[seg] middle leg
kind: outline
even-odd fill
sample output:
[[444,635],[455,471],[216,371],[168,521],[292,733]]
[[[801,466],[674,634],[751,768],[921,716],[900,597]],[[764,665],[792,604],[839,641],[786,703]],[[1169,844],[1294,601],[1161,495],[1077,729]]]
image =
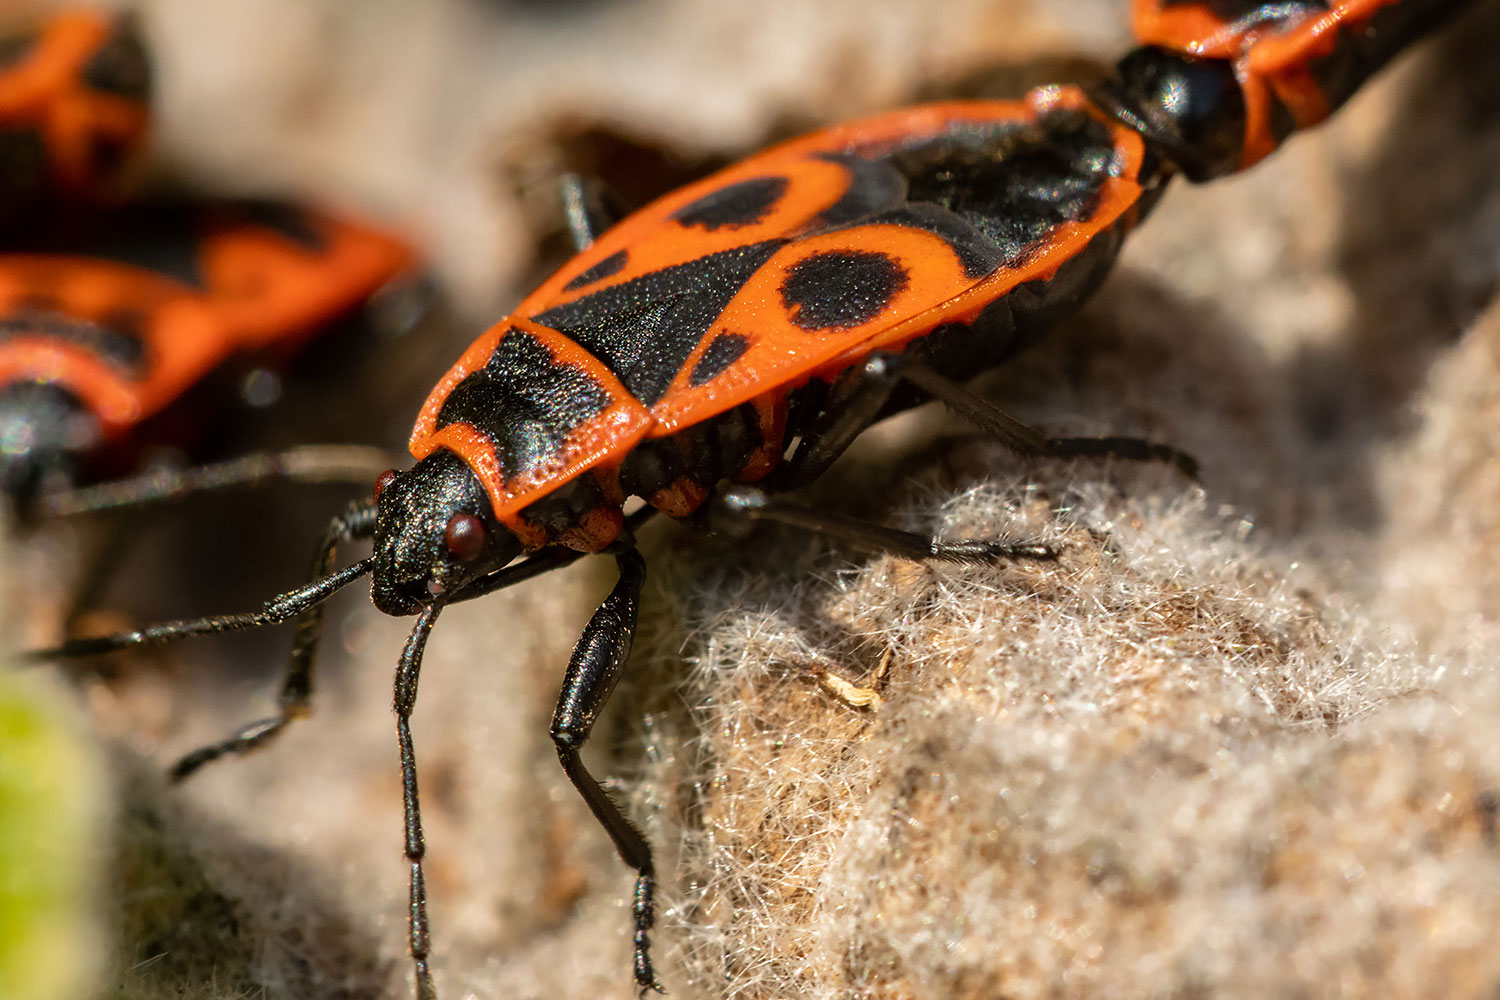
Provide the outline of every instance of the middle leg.
[[906,381],[959,413],[973,424],[1019,453],[1049,457],[1115,457],[1135,461],[1162,461],[1174,466],[1190,478],[1196,478],[1199,463],[1189,454],[1164,444],[1120,436],[1063,438],[1050,436],[1028,425],[962,385],[935,372],[921,361],[904,355],[877,354],[847,375],[851,382],[835,408],[831,409],[806,432],[786,464],[776,471],[770,483],[773,490],[790,490],[804,486],[825,471],[880,414],[898,385]]

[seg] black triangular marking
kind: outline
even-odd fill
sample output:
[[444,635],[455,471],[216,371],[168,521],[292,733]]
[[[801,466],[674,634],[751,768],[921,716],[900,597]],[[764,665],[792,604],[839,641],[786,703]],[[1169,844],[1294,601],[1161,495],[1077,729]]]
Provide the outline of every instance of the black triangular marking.
[[616,285],[530,317],[534,322],[566,334],[610,369],[641,404],[650,407],[661,398],[706,332],[748,280],[787,240],[771,240],[718,252]]

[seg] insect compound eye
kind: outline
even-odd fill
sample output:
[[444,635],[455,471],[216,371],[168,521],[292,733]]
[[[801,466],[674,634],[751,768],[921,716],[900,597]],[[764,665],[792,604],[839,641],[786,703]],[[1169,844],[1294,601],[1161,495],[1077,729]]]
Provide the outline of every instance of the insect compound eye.
[[461,562],[470,562],[479,556],[485,547],[485,528],[480,519],[472,514],[456,513],[450,517],[445,528],[444,542],[450,554]]
[[398,473],[393,469],[389,469],[379,475],[374,482],[372,492],[374,500],[378,502],[383,492],[397,477]]

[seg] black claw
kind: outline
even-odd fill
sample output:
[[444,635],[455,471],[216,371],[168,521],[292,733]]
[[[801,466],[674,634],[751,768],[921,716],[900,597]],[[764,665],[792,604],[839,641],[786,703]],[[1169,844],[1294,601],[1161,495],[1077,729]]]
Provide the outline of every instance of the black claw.
[[637,880],[632,909],[634,928],[634,973],[640,996],[644,997],[649,992],[662,994],[666,992],[657,979],[649,956],[650,942],[650,932],[655,922],[654,907],[655,880],[653,871],[641,872]]
[[243,727],[227,740],[197,749],[183,756],[169,771],[169,778],[173,783],[180,782],[203,766],[224,756],[249,752],[264,744],[284,727],[288,717],[279,716],[259,720]]
[[933,541],[929,557],[935,560],[958,563],[987,564],[1007,560],[1020,560],[1055,561],[1058,557],[1057,551],[1051,546],[1031,543],[1015,544],[983,539],[964,539],[952,541]]

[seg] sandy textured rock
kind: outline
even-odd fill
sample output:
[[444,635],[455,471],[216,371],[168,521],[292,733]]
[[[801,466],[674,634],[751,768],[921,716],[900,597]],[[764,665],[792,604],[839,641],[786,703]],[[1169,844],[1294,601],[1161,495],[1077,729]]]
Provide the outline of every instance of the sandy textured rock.
[[[591,753],[658,846],[665,885],[657,956],[674,997],[1492,996],[1500,977],[1489,938],[1500,902],[1496,849],[1495,498],[1497,191],[1500,18],[1484,9],[1373,86],[1336,120],[1242,178],[1169,192],[1099,297],[1037,350],[980,386],[1026,419],[1063,433],[1143,433],[1193,451],[1205,466],[1199,486],[1158,467],[1019,461],[940,413],[924,411],[878,429],[809,497],[855,514],[948,534],[1041,537],[1060,549],[1058,564],[934,569],[817,545],[780,531],[710,545],[666,524],[645,535],[652,572],[636,662]],[[396,443],[427,382],[536,275],[553,170],[591,155],[645,191],[668,170],[733,155],[789,128],[926,96],[1077,71],[1125,47],[1123,1],[712,4],[675,0],[556,4],[157,0],[142,6],[164,66],[159,164],[203,186],[319,194],[414,226],[467,316],[404,347],[369,385],[342,369],[308,413],[263,432],[270,440],[309,440],[336,426]],[[316,714],[263,754],[206,771],[180,791],[130,779],[120,889],[122,982],[137,995],[400,997],[407,990],[400,810],[389,684],[404,630],[352,593],[335,603]],[[445,996],[628,996],[627,876],[559,771],[545,731],[568,648],[610,579],[603,559],[445,614],[432,640],[415,722],[428,832],[436,971]],[[183,511],[155,530],[113,594],[127,620],[247,607],[296,579],[310,538],[342,498],[318,494]],[[84,683],[94,716],[133,776],[267,711],[286,637],[275,635],[172,649]],[[10,563],[33,596],[83,540],[67,531],[33,539]]]

